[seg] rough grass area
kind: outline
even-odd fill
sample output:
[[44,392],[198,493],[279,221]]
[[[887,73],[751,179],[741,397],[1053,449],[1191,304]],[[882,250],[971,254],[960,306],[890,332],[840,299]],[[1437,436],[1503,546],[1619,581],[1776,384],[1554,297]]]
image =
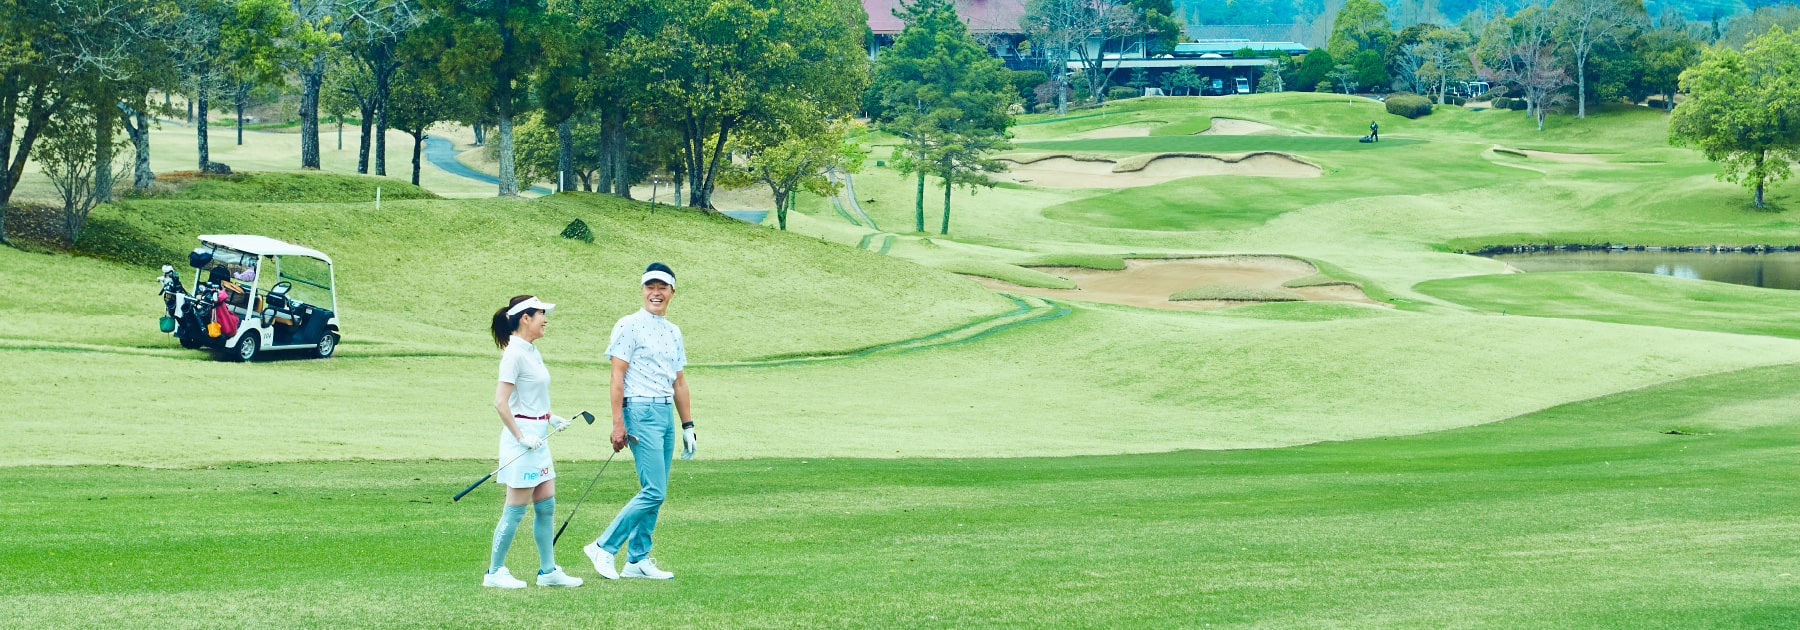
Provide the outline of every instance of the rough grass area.
[[279,172],[235,173],[231,175],[198,175],[191,172],[159,174],[158,183],[166,187],[143,198],[217,201],[280,202],[374,202],[378,187],[383,201],[394,201],[410,199],[434,199],[438,196],[409,183],[388,178],[326,173],[293,173]]
[[[707,627],[831,626],[1084,627],[1248,626],[1465,627],[1793,627],[1800,619],[1791,549],[1800,544],[1795,443],[1800,437],[1799,367],[1782,366],[1713,376],[1558,407],[1491,425],[1435,434],[1279,449],[1069,458],[922,460],[775,459],[677,462],[653,552],[675,582],[601,581],[580,552],[637,486],[628,469],[609,468],[568,530],[557,561],[589,584],[578,589],[502,592],[478,587],[500,499],[491,486],[453,504],[448,496],[488,470],[488,460],[312,463],[164,470],[123,467],[10,468],[0,490],[0,613],[19,627],[495,626],[525,618],[578,619],[593,625],[629,625],[651,617]],[[558,525],[599,462],[562,464]],[[507,561],[514,574],[528,577],[537,563],[531,537],[521,532]],[[1722,414],[1718,400],[1738,401]]]
[[1230,285],[1208,285],[1185,290],[1170,296],[1170,301],[1196,301],[1200,300],[1221,301],[1272,302],[1305,300],[1303,296],[1293,292],[1274,288],[1265,288]]
[[1800,338],[1800,292],[1623,272],[1548,272],[1471,277],[1429,281],[1415,287],[1420,292],[1486,311],[1531,316],[1569,318],[1627,324]]
[[1021,266],[1034,267],[1077,267],[1100,270],[1113,271],[1119,271],[1125,269],[1125,258],[1120,256],[1097,254],[1049,254],[1030,259],[1022,263]]

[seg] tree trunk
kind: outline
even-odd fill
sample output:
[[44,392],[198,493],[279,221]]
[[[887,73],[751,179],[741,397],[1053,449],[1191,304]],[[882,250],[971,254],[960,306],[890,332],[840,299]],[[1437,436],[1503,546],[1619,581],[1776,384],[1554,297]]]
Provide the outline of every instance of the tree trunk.
[[359,108],[361,116],[360,125],[360,140],[357,173],[362,174],[368,174],[371,154],[373,115],[374,105],[372,99],[367,100],[359,98]]
[[[940,231],[940,235],[947,235],[948,226],[950,219],[952,187],[952,181],[946,177],[944,185],[945,187],[944,196],[943,213]],[[949,168],[946,164],[946,172]]]
[[1578,56],[1577,63],[1577,70],[1578,78],[1577,82],[1578,92],[1578,119],[1585,119],[1586,104],[1585,93],[1585,56]]
[[341,115],[335,116],[337,125],[337,142],[336,151],[343,151],[343,127],[344,127]]
[[421,168],[422,141],[424,133],[424,129],[420,129],[414,132],[408,132],[413,136],[414,141],[412,161],[411,182],[415,186],[419,185]]
[[519,196],[519,192],[515,168],[513,137],[513,122],[511,118],[510,103],[501,102],[498,113],[498,136],[499,142],[498,153],[498,197],[515,198]]
[[[611,134],[615,132],[610,122],[615,114],[613,108],[604,108],[599,112],[600,120],[600,139],[599,164],[596,170],[594,191],[604,194],[612,192],[615,173],[612,163],[614,156],[610,150],[611,144]],[[680,202],[678,197],[675,202],[678,206]]]
[[921,167],[917,173],[916,184],[915,207],[915,231],[923,233],[925,229],[923,211],[923,194],[925,186],[925,175],[924,171]]
[[[1056,77],[1056,111],[1059,116],[1067,114],[1068,108],[1068,85],[1066,72],[1066,68],[1056,68],[1061,71],[1054,73]],[[920,231],[923,231],[922,221]]]
[[244,120],[243,110],[246,104],[248,87],[247,84],[240,83],[237,87],[234,97],[236,132],[236,145],[243,146]]
[[775,204],[778,221],[779,229],[785,231],[787,227],[788,197],[785,191],[775,190]]
[[195,120],[195,103],[194,99],[186,99],[187,121],[189,125],[193,124]]
[[485,145],[485,126],[478,124],[472,126],[472,131],[475,141],[475,146],[481,146]]
[[612,176],[615,194],[628,199],[631,198],[630,187],[633,180],[631,176],[628,150],[629,134],[626,124],[626,112],[620,108],[610,123],[613,127],[613,131],[608,138],[608,146],[604,147],[611,156],[610,163],[614,171]]
[[558,148],[558,176],[556,186],[557,192],[565,192],[571,190],[570,186],[573,182],[573,149],[572,130],[573,120],[571,116],[557,124]]
[[154,182],[154,175],[149,163],[148,117],[145,112],[120,103],[119,108],[125,115],[121,122],[133,144],[134,152],[134,170],[133,187],[139,190],[147,190]]
[[386,132],[388,128],[386,113],[391,92],[391,79],[393,72],[392,64],[383,62],[374,74],[375,84],[374,132],[375,153],[374,166],[376,176],[386,176],[385,164]]
[[209,98],[204,79],[202,79],[197,90],[196,121],[197,143],[199,172],[205,174],[210,158],[209,152],[208,121]]
[[318,105],[324,70],[325,57],[324,53],[316,53],[310,66],[302,72],[303,90],[299,113],[301,124],[301,168],[315,170],[320,169]]
[[[96,203],[108,203],[113,201],[114,174],[112,166],[114,157],[114,123],[118,112],[115,108],[100,105],[94,107],[95,121],[94,138],[95,144],[93,184],[93,196]],[[98,101],[103,104],[110,104],[117,101],[110,92]]]
[[1760,210],[1765,208],[1764,190],[1766,177],[1764,174],[1763,168],[1768,152],[1764,150],[1759,152],[1755,162],[1755,166],[1752,172],[1755,173],[1756,178],[1754,189],[1754,207]]

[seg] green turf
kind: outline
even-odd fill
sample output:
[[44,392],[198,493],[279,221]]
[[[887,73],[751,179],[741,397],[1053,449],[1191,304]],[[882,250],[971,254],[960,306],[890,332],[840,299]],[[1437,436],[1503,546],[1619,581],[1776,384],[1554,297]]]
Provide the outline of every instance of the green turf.
[[[682,627],[970,626],[1791,627],[1800,620],[1793,548],[1800,540],[1794,459],[1800,424],[1793,388],[1800,366],[1782,366],[1719,375],[1554,408],[1501,423],[1439,434],[1280,449],[1052,459],[877,460],[795,459],[677,462],[654,553],[677,577],[672,583],[600,582],[579,552],[634,487],[628,474],[609,469],[563,542],[557,560],[590,585],[567,591],[496,592],[478,587],[498,501],[492,487],[454,504],[447,497],[484,471],[481,462],[408,461],[234,465],[180,470],[98,467],[10,468],[0,489],[1,612],[18,627],[492,626],[529,618],[611,626],[655,619]],[[559,519],[568,514],[570,494],[597,468],[596,463],[563,465]],[[536,554],[523,531],[507,561],[516,574],[530,575]]]
[[1087,151],[1125,153],[1184,152],[1229,153],[1242,153],[1258,151],[1273,151],[1301,153],[1352,151],[1361,152],[1386,151],[1402,152],[1424,143],[1423,141],[1397,138],[1376,143],[1362,143],[1351,137],[1291,136],[1213,136],[1134,137],[1038,142],[1019,145],[1023,149],[1048,152],[1065,151]]
[[1800,338],[1800,292],[1673,278],[1649,274],[1617,272],[1549,272],[1480,276],[1432,281],[1415,287],[1421,292],[1487,311],[1531,316],[1569,318],[1615,323]]
[[409,183],[371,176],[266,172],[215,176],[166,176],[159,181],[169,183],[174,190],[149,193],[149,198],[164,199],[256,202],[373,202],[379,189],[382,199],[388,201],[434,198],[433,194]]

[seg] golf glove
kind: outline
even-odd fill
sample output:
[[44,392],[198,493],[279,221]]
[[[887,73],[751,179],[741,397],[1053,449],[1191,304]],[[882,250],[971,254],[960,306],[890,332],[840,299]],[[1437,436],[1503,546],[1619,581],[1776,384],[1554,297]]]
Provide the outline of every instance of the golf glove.
[[694,457],[697,444],[697,435],[694,428],[683,429],[683,445],[681,459],[685,460],[689,460]]
[[550,425],[553,430],[560,431],[565,429],[570,425],[570,421],[568,419],[557,416],[552,416],[549,421]]
[[525,436],[517,441],[523,446],[529,450],[534,450],[544,445],[544,439],[534,436]]

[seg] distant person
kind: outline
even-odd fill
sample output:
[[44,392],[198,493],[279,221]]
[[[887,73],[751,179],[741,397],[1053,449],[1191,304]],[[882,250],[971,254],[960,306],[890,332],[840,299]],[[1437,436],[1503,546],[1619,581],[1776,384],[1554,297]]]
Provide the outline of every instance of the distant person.
[[583,580],[568,575],[553,561],[555,473],[549,447],[544,441],[553,428],[565,428],[569,421],[551,414],[549,387],[551,378],[534,342],[543,336],[549,313],[555,308],[533,296],[518,295],[493,314],[491,330],[495,344],[502,350],[494,407],[503,425],[499,443],[499,462],[512,462],[500,470],[495,478],[506,487],[502,514],[492,537],[490,566],[483,578],[483,586],[508,589],[525,588],[526,583],[511,576],[503,561],[529,502],[534,511],[533,535],[541,564],[536,579],[538,586],[581,587]]
[[664,317],[675,293],[675,274],[666,264],[651,262],[641,277],[642,309],[619,320],[614,327],[606,353],[611,361],[610,398],[614,421],[611,443],[615,453],[630,445],[641,487],[598,539],[583,548],[602,577],[615,580],[622,575],[615,567],[615,554],[628,552],[623,578],[672,579],[674,574],[660,569],[649,555],[652,545],[652,534],[666,494],[677,432],[672,418],[677,412],[681,418],[682,460],[693,458],[697,440],[690,410],[688,389],[683,374],[687,359],[680,329]]
[[1376,121],[1371,121],[1369,126],[1370,130],[1370,135],[1371,142],[1379,142],[1379,127]]

